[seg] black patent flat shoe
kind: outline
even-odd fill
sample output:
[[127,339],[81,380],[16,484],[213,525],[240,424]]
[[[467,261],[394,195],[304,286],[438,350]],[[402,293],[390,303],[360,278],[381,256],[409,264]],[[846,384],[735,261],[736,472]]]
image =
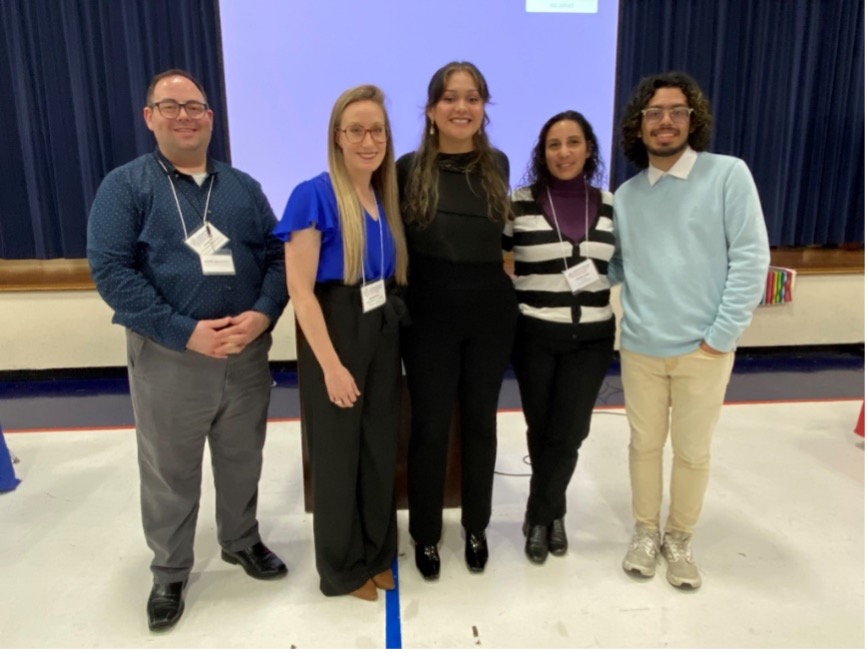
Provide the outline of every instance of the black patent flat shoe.
[[415,549],[415,559],[416,565],[423,578],[427,581],[438,580],[440,572],[440,560],[437,547],[436,545],[424,546],[426,545],[416,544]]
[[489,557],[489,553],[485,533],[476,534],[467,532],[466,536],[465,551],[465,558],[467,566],[470,572],[475,573],[483,573]]

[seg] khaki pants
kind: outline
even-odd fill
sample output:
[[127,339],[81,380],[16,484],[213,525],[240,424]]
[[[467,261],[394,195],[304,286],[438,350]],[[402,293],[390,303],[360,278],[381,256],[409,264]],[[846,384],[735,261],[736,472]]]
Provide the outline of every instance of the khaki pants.
[[620,356],[626,408],[631,434],[629,457],[634,519],[647,529],[658,530],[662,498],[662,454],[670,427],[673,452],[673,461],[670,491],[671,503],[665,531],[692,533],[700,513],[709,477],[711,437],[719,416],[734,360],[733,352],[717,356],[699,349],[688,354],[670,358],[653,357],[622,350]]

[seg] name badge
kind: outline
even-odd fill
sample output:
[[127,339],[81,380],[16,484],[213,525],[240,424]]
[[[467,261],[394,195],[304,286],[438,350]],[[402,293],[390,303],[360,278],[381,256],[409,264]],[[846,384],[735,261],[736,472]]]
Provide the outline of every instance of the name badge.
[[231,252],[223,252],[216,254],[204,254],[200,255],[202,270],[204,275],[235,275],[235,269]]
[[361,288],[362,307],[364,313],[369,312],[386,304],[386,290],[384,280],[381,279],[377,281],[365,284]]
[[572,293],[576,294],[599,279],[599,275],[592,260],[588,259],[581,263],[565,270],[563,274]]
[[189,236],[184,242],[200,256],[209,255],[213,254],[223,247],[229,242],[229,238],[214,226],[209,223],[203,225]]

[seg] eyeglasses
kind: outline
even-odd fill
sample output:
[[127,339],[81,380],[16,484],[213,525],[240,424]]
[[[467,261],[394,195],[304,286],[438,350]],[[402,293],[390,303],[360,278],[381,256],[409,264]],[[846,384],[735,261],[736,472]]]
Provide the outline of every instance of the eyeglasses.
[[386,143],[388,136],[387,131],[384,126],[378,125],[371,128],[366,128],[357,124],[353,124],[345,128],[337,130],[343,133],[350,144],[358,144],[362,143],[367,133],[369,132],[373,141],[377,143]]
[[176,119],[180,114],[180,110],[183,108],[190,119],[198,119],[204,116],[208,108],[208,104],[196,101],[189,101],[185,103],[179,103],[170,99],[150,104],[151,108],[156,107],[163,118],[169,119]]
[[641,110],[641,112],[648,124],[652,124],[660,122],[667,110],[672,121],[676,123],[685,123],[694,110],[693,108],[681,106],[677,106],[669,109],[657,107],[653,107]]

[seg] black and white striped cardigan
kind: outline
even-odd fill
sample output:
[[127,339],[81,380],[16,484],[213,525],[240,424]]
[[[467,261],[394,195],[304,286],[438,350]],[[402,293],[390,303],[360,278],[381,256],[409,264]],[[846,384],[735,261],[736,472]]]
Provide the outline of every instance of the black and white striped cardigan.
[[[539,319],[542,323],[564,325],[583,339],[601,338],[614,335],[614,318],[610,303],[610,286],[606,276],[608,264],[614,252],[613,217],[613,193],[601,191],[597,214],[590,224],[589,236],[575,243],[564,236],[561,244],[556,230],[543,214],[540,204],[533,197],[529,186],[514,190],[511,196],[515,219],[507,224],[504,233],[504,248],[513,250],[515,265],[515,285],[521,314],[532,322]],[[599,279],[576,294],[572,294],[564,276],[564,256],[569,267],[581,263],[586,257],[592,259],[599,274]]]

